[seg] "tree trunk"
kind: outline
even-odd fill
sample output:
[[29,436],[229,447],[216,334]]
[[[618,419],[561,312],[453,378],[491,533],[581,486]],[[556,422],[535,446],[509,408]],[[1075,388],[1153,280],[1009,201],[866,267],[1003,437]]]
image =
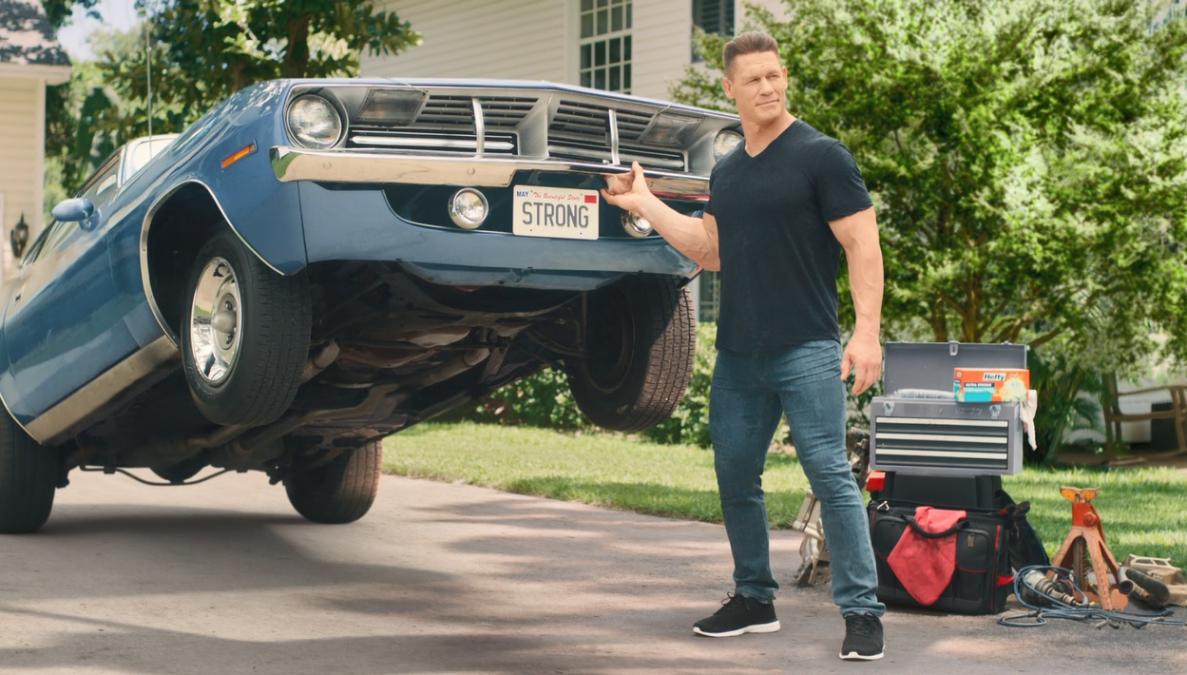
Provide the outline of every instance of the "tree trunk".
[[247,86],[251,83],[245,72],[247,63],[241,59],[234,62],[231,66],[231,73],[233,85],[232,93],[239,91]]
[[289,78],[297,78],[306,76],[310,55],[308,43],[309,18],[307,15],[294,18],[288,22],[288,43],[282,67],[282,76]]

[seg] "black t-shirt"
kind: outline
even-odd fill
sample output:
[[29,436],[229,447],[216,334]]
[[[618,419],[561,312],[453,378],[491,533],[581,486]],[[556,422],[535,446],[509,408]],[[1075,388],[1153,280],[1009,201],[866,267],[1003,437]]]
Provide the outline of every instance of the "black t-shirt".
[[841,248],[828,223],[870,207],[870,198],[852,155],[843,144],[797,119],[760,153],[752,158],[741,144],[716,164],[710,177],[710,200],[705,211],[714,215],[718,225],[721,272],[721,294],[716,346],[732,351],[755,352],[774,351],[812,340],[839,339],[836,282]]

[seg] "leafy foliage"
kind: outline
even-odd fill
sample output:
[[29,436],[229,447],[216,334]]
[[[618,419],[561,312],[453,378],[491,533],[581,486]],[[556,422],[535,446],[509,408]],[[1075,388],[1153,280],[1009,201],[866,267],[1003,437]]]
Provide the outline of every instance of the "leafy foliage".
[[[46,148],[47,172],[59,179],[53,184],[47,178],[46,211],[78,187],[91,171],[130,136],[124,129],[125,119],[129,113],[120,107],[120,98],[107,81],[105,74],[97,62],[84,62],[74,64],[69,82],[46,88]],[[91,36],[91,44],[98,51],[120,58],[133,53],[137,47],[134,34],[101,31]]]
[[1099,371],[1086,367],[1069,363],[1070,359],[1058,352],[1050,354],[1036,352],[1031,354],[1028,363],[1033,379],[1042,383],[1038,390],[1039,404],[1035,420],[1036,439],[1039,449],[1030,449],[1029,460],[1039,460],[1052,463],[1063,446],[1065,437],[1073,430],[1094,428],[1101,412],[1100,401],[1104,393],[1104,382]]
[[[566,374],[560,369],[545,369],[536,374],[507,385],[487,397],[469,418],[475,421],[514,425],[526,425],[571,430],[591,430],[592,426],[578,408],[571,394]],[[690,384],[682,401],[672,416],[657,426],[642,433],[643,437],[660,443],[684,443],[708,447],[710,443],[708,428],[708,400],[715,355],[715,324],[698,325],[697,348]]]
[[469,418],[475,421],[511,425],[525,425],[570,430],[590,428],[590,424],[579,410],[571,394],[566,374],[561,368],[545,368],[537,373],[504,386],[486,397]]
[[[1098,390],[1101,371],[1135,372],[1158,357],[1187,362],[1187,87],[1187,21],[1176,21],[1151,33],[1148,3],[1118,0],[795,0],[786,22],[756,8],[757,23],[779,41],[788,71],[791,110],[847,144],[855,154],[878,207],[887,279],[883,316],[888,338],[1028,343],[1040,354],[1033,378],[1040,395],[1039,428],[1044,459],[1052,459],[1067,431],[1090,424],[1095,416],[1086,394]],[[691,69],[672,94],[683,101],[729,109],[712,70]],[[700,35],[699,43],[709,66],[721,69],[721,36]],[[847,293],[842,293],[841,322],[853,321]]]
[[[465,419],[479,422],[546,427],[565,430],[593,430],[592,426],[577,407],[571,395],[564,371],[548,369],[508,385],[490,395]],[[644,439],[658,443],[694,445],[705,448],[711,447],[709,428],[709,404],[713,370],[716,357],[716,324],[702,322],[698,327],[694,369],[684,397],[671,417],[639,435]],[[868,429],[869,423],[864,411],[878,389],[872,389],[857,397],[848,396],[848,423],[852,429]],[[782,419],[775,433],[775,439],[785,443],[791,443],[787,420]]]
[[[419,42],[419,36],[395,14],[376,10],[370,0],[204,0],[168,0],[156,7],[150,18],[155,97],[179,115],[166,117],[169,124],[190,123],[215,103],[253,83],[277,78],[358,76],[359,57],[364,49],[374,54],[394,54]],[[126,98],[144,98],[145,54],[139,51],[124,59],[100,57],[106,74]]]
[[98,19],[102,17],[94,7],[99,4],[99,0],[42,0],[43,8],[51,25],[56,29],[62,27],[71,16],[75,6],[84,9],[87,16]]
[[[168,0],[162,2],[137,1],[137,6],[147,13],[146,23],[130,33],[102,33],[91,43],[98,60],[93,64],[77,64],[71,82],[51,89],[47,101],[47,155],[62,164],[61,175],[67,189],[75,187],[111,149],[134,137],[148,134],[150,121],[153,133],[178,132],[229,95],[253,83],[276,78],[358,76],[360,53],[393,54],[419,42],[419,35],[395,13],[376,10],[371,0]],[[51,20],[63,21],[75,3],[94,11],[94,0],[50,3]]]
[[[788,72],[791,110],[852,148],[878,206],[887,276],[884,316],[888,334],[948,340],[1025,342],[1059,354],[1066,366],[1127,370],[1158,351],[1187,361],[1187,90],[1187,22],[1178,21],[1150,34],[1146,3],[1118,0],[799,0],[789,5],[791,20],[782,21],[756,8],[757,23],[778,40]],[[730,108],[712,71],[692,68],[672,92],[680,100],[720,108]],[[703,34],[699,43],[709,65],[721,70],[721,37]],[[1169,338],[1160,347],[1150,336],[1161,333]]]

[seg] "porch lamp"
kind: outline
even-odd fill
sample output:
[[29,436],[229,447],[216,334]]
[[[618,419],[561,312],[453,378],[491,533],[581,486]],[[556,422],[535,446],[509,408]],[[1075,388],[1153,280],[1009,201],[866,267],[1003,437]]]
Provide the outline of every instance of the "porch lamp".
[[29,236],[29,227],[25,220],[23,211],[17,222],[10,232],[10,242],[13,254],[16,259],[20,259],[27,245]]

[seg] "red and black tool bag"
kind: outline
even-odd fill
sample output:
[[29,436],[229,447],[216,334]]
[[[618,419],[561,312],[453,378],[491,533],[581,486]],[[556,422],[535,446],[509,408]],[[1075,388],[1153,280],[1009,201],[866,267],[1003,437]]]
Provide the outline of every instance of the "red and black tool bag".
[[[952,580],[934,603],[926,608],[947,612],[966,614],[991,614],[1001,612],[1012,589],[1013,579],[1009,554],[1010,538],[1015,531],[1013,514],[1007,509],[982,510],[965,508],[968,516],[948,532],[938,534],[956,537],[956,568]],[[917,505],[874,499],[869,504],[869,516],[878,577],[877,597],[888,604],[920,608],[886,561],[907,530],[914,527],[921,536],[934,537],[936,533],[924,533],[913,522]]]

